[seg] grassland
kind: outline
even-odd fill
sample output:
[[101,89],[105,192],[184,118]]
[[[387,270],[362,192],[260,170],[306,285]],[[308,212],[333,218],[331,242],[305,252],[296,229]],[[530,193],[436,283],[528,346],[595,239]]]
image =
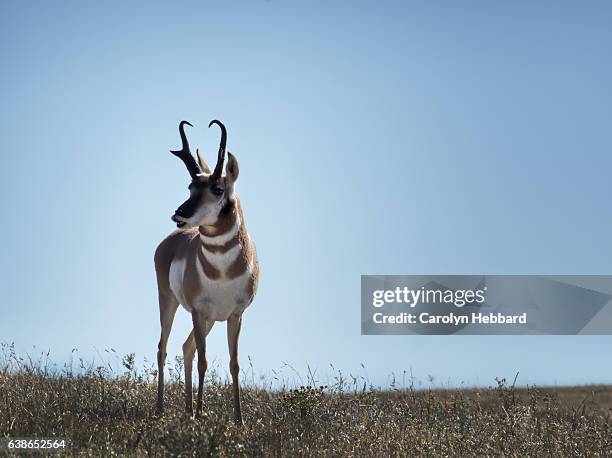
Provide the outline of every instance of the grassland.
[[117,373],[104,366],[66,365],[60,370],[49,367],[48,361],[18,357],[10,346],[4,345],[0,354],[0,437],[67,437],[72,443],[72,453],[85,455],[276,456],[475,456],[535,456],[612,455],[612,386],[591,386],[560,388],[516,388],[502,379],[492,388],[456,390],[374,389],[338,377],[334,385],[274,390],[253,386],[243,390],[243,408],[246,424],[240,428],[232,422],[230,388],[214,372],[209,379],[205,397],[205,415],[198,421],[183,414],[183,389],[179,366],[172,371],[166,392],[166,410],[162,418],[155,415],[155,372],[152,368],[136,371],[132,356],[124,357],[122,370]]

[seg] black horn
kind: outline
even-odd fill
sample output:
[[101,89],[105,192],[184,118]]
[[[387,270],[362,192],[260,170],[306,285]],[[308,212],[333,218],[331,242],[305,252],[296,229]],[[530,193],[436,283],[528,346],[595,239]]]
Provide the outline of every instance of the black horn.
[[179,131],[182,143],[182,150],[171,150],[170,152],[179,158],[183,161],[192,179],[195,179],[201,171],[193,156],[190,151],[188,141],[184,129],[185,124],[189,126],[193,127],[192,124],[186,121],[181,121],[179,125]]
[[209,129],[213,124],[217,124],[221,130],[221,137],[219,149],[218,153],[218,157],[216,165],[212,175],[211,174],[211,179],[216,180],[221,176],[224,162],[225,158],[225,153],[227,138],[227,132],[225,126],[220,121],[216,120],[212,120],[209,124]]

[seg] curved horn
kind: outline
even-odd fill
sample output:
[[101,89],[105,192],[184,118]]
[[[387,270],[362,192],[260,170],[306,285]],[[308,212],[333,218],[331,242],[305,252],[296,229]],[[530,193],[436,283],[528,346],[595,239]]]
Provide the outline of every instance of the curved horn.
[[184,163],[192,179],[195,179],[201,171],[198,165],[190,152],[189,145],[184,129],[185,124],[192,127],[194,126],[190,123],[184,120],[179,123],[179,131],[181,139],[182,145],[182,150],[170,150],[170,152],[181,159]]
[[227,132],[225,126],[220,121],[216,120],[212,120],[209,124],[209,129],[213,124],[217,124],[221,129],[221,137],[218,155],[217,163],[214,170],[213,174],[211,175],[211,179],[218,179],[221,175],[225,158],[225,152],[227,137]]

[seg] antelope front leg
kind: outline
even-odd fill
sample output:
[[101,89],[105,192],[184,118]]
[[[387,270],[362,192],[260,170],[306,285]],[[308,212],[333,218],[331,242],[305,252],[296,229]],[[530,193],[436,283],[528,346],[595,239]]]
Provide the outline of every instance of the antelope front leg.
[[207,369],[206,352],[206,317],[201,312],[195,311],[192,314],[194,330],[193,328],[198,358],[198,389],[196,407],[196,417],[200,417],[202,409],[202,405],[205,373]]
[[157,360],[158,364],[158,388],[157,409],[157,413],[161,414],[163,410],[164,380],[164,368],[166,356],[166,352],[167,344],[176,311],[178,307],[178,302],[172,297],[163,297],[161,293],[159,299],[160,312],[161,334],[158,346]]
[[244,424],[243,423],[240,400],[239,375],[238,348],[238,343],[241,326],[242,318],[241,316],[233,315],[228,319],[227,326],[228,343],[230,358],[230,372],[232,377],[234,420],[240,425]]

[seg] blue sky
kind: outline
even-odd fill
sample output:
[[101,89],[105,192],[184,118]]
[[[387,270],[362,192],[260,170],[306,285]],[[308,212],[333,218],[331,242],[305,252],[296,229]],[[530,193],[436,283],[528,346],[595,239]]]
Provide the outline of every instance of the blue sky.
[[[307,364],[326,375],[330,365],[386,385],[390,373],[411,369],[420,381],[432,374],[439,383],[487,385],[520,371],[520,383],[557,384],[612,382],[612,368],[604,363],[612,352],[612,337],[360,336],[360,274],[612,274],[610,190],[612,90],[612,5],[605,2],[282,2],[273,0],[217,2],[3,2],[0,8],[0,131],[3,149],[0,188],[2,254],[0,258],[2,285],[0,336],[24,351],[47,349],[61,362],[75,346],[91,357],[109,347],[152,360],[160,333],[152,255],[158,242],[175,227],[168,217],[187,195],[188,176],[182,164],[167,151],[180,144],[176,125],[184,118],[194,123],[188,137],[210,159],[215,152],[219,133],[205,128],[211,118],[223,119],[229,130],[228,146],[241,163],[238,187],[250,232],[257,243],[263,275],[258,296],[246,313],[240,347],[244,367],[250,354],[257,373],[267,374],[287,362],[305,375]],[[217,324],[209,339],[209,356],[226,366],[225,324]],[[186,312],[179,310],[169,345],[169,354],[178,354],[191,322]]]

